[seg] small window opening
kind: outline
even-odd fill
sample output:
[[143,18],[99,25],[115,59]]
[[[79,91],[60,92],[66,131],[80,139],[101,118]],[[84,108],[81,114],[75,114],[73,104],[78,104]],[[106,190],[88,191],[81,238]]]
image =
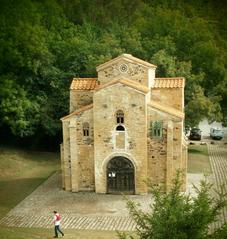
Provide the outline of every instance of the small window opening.
[[154,121],[152,122],[151,120],[150,125],[150,136],[156,138],[161,138],[162,136],[162,131],[163,125],[162,121]]
[[124,123],[124,112],[122,110],[118,110],[116,113],[116,118],[117,124],[122,123]]
[[119,131],[125,131],[125,129],[122,125],[118,125],[120,126],[117,126],[116,130]]
[[83,136],[89,136],[89,125],[86,121],[84,124],[83,122]]

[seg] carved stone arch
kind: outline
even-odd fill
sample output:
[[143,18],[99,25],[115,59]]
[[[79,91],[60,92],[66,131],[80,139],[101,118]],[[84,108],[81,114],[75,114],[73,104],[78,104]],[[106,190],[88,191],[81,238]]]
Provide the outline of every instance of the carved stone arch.
[[[136,171],[137,167],[137,166],[133,158],[129,155],[125,153],[114,153],[105,158],[102,165],[103,172],[105,176],[105,180],[106,190],[107,193],[118,194],[120,193],[135,194]],[[117,169],[119,168],[117,167],[122,166],[122,168]],[[115,169],[114,170],[114,165],[116,165]]]
[[135,193],[135,171],[134,166],[130,160],[128,158],[120,156],[118,156],[113,158],[108,162],[106,170],[106,177],[107,185],[106,183],[107,193],[116,194],[122,193],[133,194]]
[[105,170],[108,163],[112,158],[120,156],[128,158],[132,163],[134,165],[135,171],[138,167],[138,166],[136,162],[133,157],[129,154],[124,152],[115,152],[109,155],[103,160],[102,164],[102,168]]

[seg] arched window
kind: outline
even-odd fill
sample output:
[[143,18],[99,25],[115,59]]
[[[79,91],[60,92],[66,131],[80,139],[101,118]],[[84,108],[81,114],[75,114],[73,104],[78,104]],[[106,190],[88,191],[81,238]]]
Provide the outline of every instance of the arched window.
[[122,110],[118,110],[116,113],[116,118],[117,124],[122,123],[124,123],[124,112]]
[[122,125],[117,125],[115,129],[115,138],[114,143],[115,141],[115,148],[118,149],[125,149],[125,127]]
[[161,121],[151,121],[150,124],[150,136],[154,138],[162,138],[162,134],[163,122]]
[[85,122],[84,124],[83,122],[83,136],[89,136],[89,123]]
[[125,129],[122,125],[118,125],[116,128],[116,131],[125,131]]

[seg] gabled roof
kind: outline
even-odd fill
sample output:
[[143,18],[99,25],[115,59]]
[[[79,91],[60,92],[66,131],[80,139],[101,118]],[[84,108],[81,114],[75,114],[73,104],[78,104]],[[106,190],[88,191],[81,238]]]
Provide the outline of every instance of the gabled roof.
[[98,84],[97,78],[73,78],[70,88],[70,90],[94,90]]
[[184,117],[184,113],[172,107],[164,105],[160,103],[155,101],[152,101],[148,103],[148,107],[149,106],[156,109],[169,114],[178,118],[183,119]]
[[121,60],[119,59],[124,59],[130,62],[132,62],[140,64],[150,68],[156,68],[157,66],[140,59],[135,57],[130,54],[123,54],[111,60],[100,65],[96,67],[97,72],[98,71],[117,61]]
[[119,77],[119,78],[112,80],[109,82],[105,84],[101,85],[100,85],[94,90],[97,91],[98,91],[105,88],[109,86],[111,86],[115,84],[120,83],[124,85],[128,86],[137,90],[141,92],[146,94],[147,93],[150,91],[149,88],[139,83],[136,83],[136,82],[123,77]]
[[185,85],[185,78],[181,77],[173,77],[171,78],[155,78],[154,85],[153,84],[152,88],[183,88]]
[[84,106],[68,115],[65,116],[60,119],[62,121],[66,120],[70,118],[75,115],[77,115],[92,108],[93,108],[93,104],[89,104],[89,105]]

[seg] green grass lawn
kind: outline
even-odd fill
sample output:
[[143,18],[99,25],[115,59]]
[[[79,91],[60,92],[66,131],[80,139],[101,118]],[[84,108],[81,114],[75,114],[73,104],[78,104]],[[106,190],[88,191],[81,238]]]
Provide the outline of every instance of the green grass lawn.
[[32,151],[26,151],[18,149],[13,148],[9,148],[0,146],[0,218],[4,217],[5,214],[27,196],[44,181],[54,172],[59,169],[60,165],[59,160],[59,153],[38,152]]
[[[0,238],[3,239],[46,239],[53,238],[54,233],[53,229],[33,228],[0,228]],[[117,239],[117,233],[114,231],[101,231],[81,230],[73,230],[67,229],[69,230],[64,230],[65,236],[62,238],[67,239]]]
[[188,173],[199,173],[208,174],[212,173],[211,168],[208,155],[207,145],[189,145],[188,150]]

